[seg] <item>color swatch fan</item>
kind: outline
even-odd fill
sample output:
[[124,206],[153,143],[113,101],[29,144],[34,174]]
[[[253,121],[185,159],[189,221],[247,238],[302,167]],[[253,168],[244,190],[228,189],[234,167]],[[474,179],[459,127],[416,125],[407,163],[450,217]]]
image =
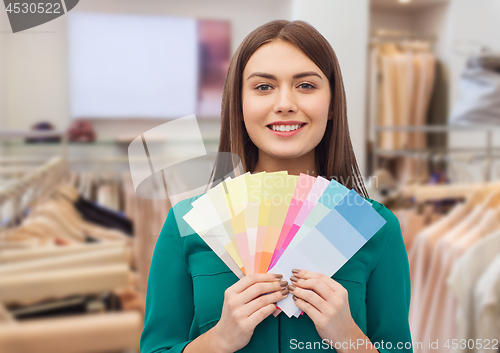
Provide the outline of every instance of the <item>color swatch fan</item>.
[[[244,174],[233,179],[225,180],[192,202],[192,208],[183,218],[239,278],[252,273],[264,273],[269,272],[282,274],[284,280],[288,280],[292,269],[299,268],[322,273],[330,277],[362,247],[386,222],[371,206],[369,202],[364,199],[353,190],[348,189],[334,180],[330,181],[320,176],[314,177],[304,174],[299,176],[289,175],[285,171],[269,173]],[[277,303],[279,307],[290,317],[300,315],[300,311],[290,296]]]

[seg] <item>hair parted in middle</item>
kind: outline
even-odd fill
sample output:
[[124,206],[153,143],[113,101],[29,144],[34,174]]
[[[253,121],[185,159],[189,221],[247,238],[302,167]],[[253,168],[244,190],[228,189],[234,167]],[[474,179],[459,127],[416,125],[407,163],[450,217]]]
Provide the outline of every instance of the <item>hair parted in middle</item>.
[[[287,41],[297,47],[314,62],[328,79],[330,84],[331,94],[327,125],[324,136],[315,149],[315,156],[318,174],[330,180],[334,179],[345,186],[353,189],[362,196],[368,197],[354,153],[348,127],[345,91],[339,63],[335,53],[328,41],[311,25],[304,21],[275,20],[262,25],[247,35],[234,54],[230,63],[224,84],[221,108],[221,128],[218,152],[230,152],[236,154],[241,160],[244,172],[251,172],[257,163],[258,149],[249,137],[244,123],[242,105],[242,74],[247,63],[255,51],[263,45],[272,41]],[[211,180],[219,180],[224,177],[224,168],[217,158],[212,173]]]

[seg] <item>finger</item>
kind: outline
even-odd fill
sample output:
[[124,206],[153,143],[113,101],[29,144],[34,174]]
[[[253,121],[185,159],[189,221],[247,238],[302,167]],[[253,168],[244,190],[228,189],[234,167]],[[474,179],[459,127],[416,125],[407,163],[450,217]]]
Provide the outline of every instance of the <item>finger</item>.
[[249,316],[261,308],[273,303],[275,303],[285,298],[289,295],[289,290],[286,288],[284,288],[280,291],[276,292],[258,297],[243,306],[242,312],[245,316]]
[[332,300],[334,298],[335,292],[323,279],[314,278],[304,279],[293,276],[289,279],[291,280],[291,284],[301,288],[312,290],[320,296],[326,301]]
[[248,318],[248,323],[254,328],[261,322],[270,315],[276,310],[276,306],[273,302],[259,309],[251,314]]
[[300,269],[294,269],[292,270],[293,276],[294,276],[298,278],[307,279],[314,278],[321,279],[334,291],[341,291],[344,287],[339,283],[332,278],[325,275],[321,273],[311,271]]
[[307,302],[315,307],[318,311],[323,312],[326,310],[328,303],[319,295],[313,291],[308,289],[304,289],[293,285],[289,285],[288,288],[291,294]]
[[264,274],[251,274],[244,277],[229,288],[235,293],[240,293],[253,284],[259,282],[271,282],[280,281],[283,275],[279,274],[266,273]]
[[320,319],[322,315],[320,311],[315,307],[309,303],[298,297],[294,295],[293,294],[293,299],[298,307],[310,317],[310,319],[316,322]]
[[239,299],[243,305],[253,300],[262,295],[265,295],[269,293],[272,293],[283,290],[287,287],[288,283],[287,281],[275,281],[271,282],[260,282],[253,284],[243,291],[244,292],[239,293]]

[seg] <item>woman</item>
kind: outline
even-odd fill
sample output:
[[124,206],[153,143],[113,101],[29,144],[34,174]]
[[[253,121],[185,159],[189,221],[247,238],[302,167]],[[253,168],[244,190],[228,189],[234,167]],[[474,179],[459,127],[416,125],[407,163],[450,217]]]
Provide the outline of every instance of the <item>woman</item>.
[[[141,352],[290,352],[298,349],[370,352],[400,350],[412,352],[408,316],[410,298],[409,265],[398,221],[394,215],[382,205],[370,199],[374,207],[387,222],[369,241],[330,278],[321,274],[298,269],[289,283],[280,280],[280,274],[257,274],[238,279],[197,234],[181,237],[179,229],[186,227],[180,220],[198,196],[176,204],[170,212],[157,242],[150,270],[146,304],[145,326],[141,339]],[[349,136],[344,88],[338,61],[329,43],[311,26],[304,22],[278,20],[262,25],[247,36],[232,58],[224,86],[219,152],[231,152],[240,156],[245,172],[255,173],[287,170],[289,174],[298,175],[302,173],[333,178],[367,198]],[[297,318],[271,314],[277,309],[275,303],[291,294],[304,314]],[[214,180],[221,177],[216,165]]]

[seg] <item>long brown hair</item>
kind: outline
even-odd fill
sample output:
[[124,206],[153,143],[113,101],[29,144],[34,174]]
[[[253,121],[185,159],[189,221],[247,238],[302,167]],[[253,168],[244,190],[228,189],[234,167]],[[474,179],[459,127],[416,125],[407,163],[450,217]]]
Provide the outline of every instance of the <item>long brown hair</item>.
[[[240,157],[244,172],[252,171],[257,162],[258,154],[258,149],[250,139],[243,121],[242,102],[242,77],[243,71],[249,59],[256,50],[264,44],[276,40],[284,40],[293,44],[305,53],[319,68],[329,80],[331,92],[331,98],[327,125],[325,133],[322,139],[315,149],[316,164],[319,169],[318,174],[330,180],[334,179],[363,196],[368,197],[352,146],[348,127],[345,92],[339,62],[333,49],[327,40],[312,26],[306,22],[300,21],[275,20],[258,27],[245,38],[236,51],[231,60],[224,85],[221,108],[221,130],[218,152],[231,152]],[[229,167],[220,165],[228,162],[217,158],[211,176],[212,181],[224,179],[224,172]]]

